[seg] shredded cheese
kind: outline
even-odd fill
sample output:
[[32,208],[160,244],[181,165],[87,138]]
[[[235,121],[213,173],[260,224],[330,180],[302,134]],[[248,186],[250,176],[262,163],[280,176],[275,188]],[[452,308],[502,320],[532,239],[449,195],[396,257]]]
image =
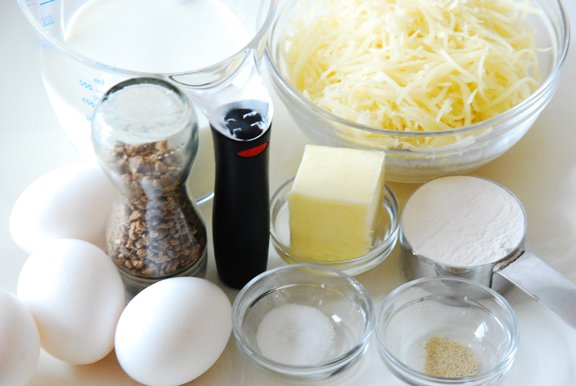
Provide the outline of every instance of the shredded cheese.
[[[303,0],[279,43],[288,78],[295,88],[317,105],[341,117],[371,127],[404,132],[439,132],[480,122],[512,108],[532,94],[540,82],[539,66],[532,30],[526,21],[527,16],[539,12],[525,0]],[[450,145],[459,138],[429,137],[423,138],[387,136],[383,139],[376,134],[349,132],[356,142],[383,140],[384,145],[409,149]]]

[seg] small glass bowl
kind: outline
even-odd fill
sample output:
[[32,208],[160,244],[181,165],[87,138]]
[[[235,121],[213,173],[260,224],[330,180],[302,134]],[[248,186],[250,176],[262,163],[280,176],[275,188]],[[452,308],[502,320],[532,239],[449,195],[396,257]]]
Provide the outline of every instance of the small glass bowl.
[[318,380],[328,378],[352,366],[362,357],[368,347],[373,325],[373,308],[371,300],[365,288],[353,278],[337,270],[322,266],[306,264],[295,264],[282,266],[265,272],[251,280],[239,293],[233,305],[233,332],[239,346],[252,362],[263,369],[285,377],[304,380]]
[[385,217],[379,220],[382,226],[378,233],[374,235],[373,244],[371,250],[363,256],[344,260],[316,260],[293,254],[290,247],[289,211],[287,197],[291,190],[294,179],[293,177],[280,186],[273,195],[271,201],[270,219],[271,227],[271,238],[273,246],[280,257],[287,263],[302,263],[326,265],[350,275],[356,275],[368,271],[382,262],[392,251],[396,245],[398,233],[398,204],[395,194],[388,186],[384,186],[384,193],[380,211]]
[[[433,385],[491,385],[500,380],[512,365],[517,348],[519,332],[516,315],[507,301],[492,289],[465,279],[442,277],[418,279],[404,284],[393,291],[383,300],[379,308],[375,328],[379,353],[388,368],[400,379],[412,385],[426,386]],[[455,352],[462,354],[462,349],[473,356],[477,371],[462,376],[448,375],[444,376],[432,375],[426,370],[427,352],[426,344],[432,338],[450,344],[451,350],[442,350],[436,359],[430,359],[433,365],[451,363],[446,358]],[[459,370],[465,365],[470,365],[470,356],[464,359],[460,358],[455,365]],[[440,347],[447,348],[446,343]]]

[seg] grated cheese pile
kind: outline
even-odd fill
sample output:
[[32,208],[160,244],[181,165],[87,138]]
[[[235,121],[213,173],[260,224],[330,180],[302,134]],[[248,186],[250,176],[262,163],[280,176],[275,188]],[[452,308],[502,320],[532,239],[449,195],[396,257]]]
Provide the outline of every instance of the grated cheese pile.
[[[410,132],[438,132],[483,121],[513,107],[529,96],[539,84],[539,69],[532,28],[526,22],[526,16],[539,12],[525,0],[309,0],[300,3],[289,29],[281,41],[281,48],[288,77],[293,86],[318,106],[347,119],[371,127]],[[393,146],[411,149],[422,146],[429,147],[446,145],[446,138],[437,144],[438,137],[420,138],[395,137]],[[358,142],[371,138],[356,138]]]

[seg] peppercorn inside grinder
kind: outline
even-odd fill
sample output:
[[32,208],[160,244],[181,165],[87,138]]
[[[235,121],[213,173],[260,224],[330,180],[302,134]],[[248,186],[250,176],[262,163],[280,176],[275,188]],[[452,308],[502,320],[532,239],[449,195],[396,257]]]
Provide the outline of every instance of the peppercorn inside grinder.
[[150,78],[135,78],[118,84],[105,93],[96,108],[92,122],[92,134],[96,154],[102,167],[119,192],[107,226],[107,251],[117,266],[129,293],[133,294],[162,279],[177,276],[204,276],[206,271],[207,251],[207,234],[204,222],[187,193],[185,183],[198,149],[198,122],[192,106],[185,95],[177,88],[162,80]]

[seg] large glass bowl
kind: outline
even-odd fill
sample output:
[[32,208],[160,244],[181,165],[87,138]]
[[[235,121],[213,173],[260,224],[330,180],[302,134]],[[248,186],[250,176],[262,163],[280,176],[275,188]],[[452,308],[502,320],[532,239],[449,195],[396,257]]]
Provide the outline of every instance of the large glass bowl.
[[[384,149],[387,155],[387,180],[399,182],[424,182],[437,177],[468,172],[496,158],[508,150],[523,137],[555,94],[561,71],[567,56],[569,41],[568,16],[560,0],[531,0],[541,11],[538,16],[532,15],[527,20],[534,29],[541,76],[541,84],[527,99],[505,112],[473,125],[435,132],[403,132],[367,126],[344,119],[315,105],[294,87],[288,78],[282,50],[282,39],[300,0],[288,0],[283,3],[273,22],[267,47],[267,60],[272,84],[297,124],[312,142],[324,145]],[[408,148],[400,144],[406,139],[412,142],[431,139],[435,143],[449,143],[444,146]]]

